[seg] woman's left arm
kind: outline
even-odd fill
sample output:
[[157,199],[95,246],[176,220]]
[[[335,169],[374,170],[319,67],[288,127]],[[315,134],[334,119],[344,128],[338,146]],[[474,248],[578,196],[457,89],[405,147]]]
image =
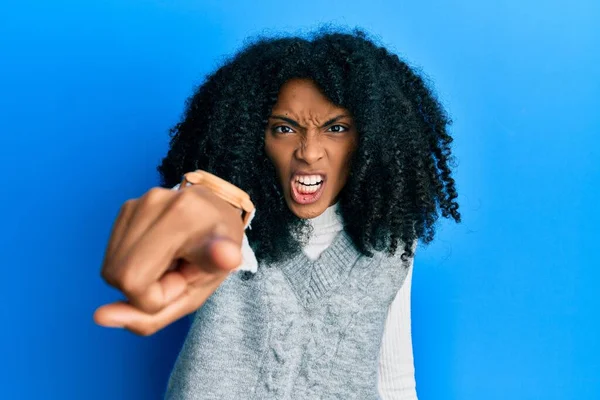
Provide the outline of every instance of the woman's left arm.
[[378,384],[380,396],[384,400],[417,400],[411,333],[411,309],[410,305],[412,274],[413,266],[411,265],[403,284],[389,308],[380,351],[379,364]]

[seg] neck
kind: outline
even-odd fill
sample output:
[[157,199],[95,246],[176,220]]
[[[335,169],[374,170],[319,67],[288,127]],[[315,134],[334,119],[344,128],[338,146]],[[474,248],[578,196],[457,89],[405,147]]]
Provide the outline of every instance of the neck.
[[308,219],[309,223],[313,228],[312,234],[311,234],[307,243],[303,248],[304,253],[311,259],[315,259],[330,245],[337,234],[343,230],[343,224],[341,216],[337,214],[339,207],[339,203],[337,202],[326,209],[323,213],[316,217]]
[[337,227],[342,224],[341,217],[336,213],[339,209],[339,202],[337,202],[327,208],[324,212],[316,217],[308,219],[308,220],[315,230],[326,228]]

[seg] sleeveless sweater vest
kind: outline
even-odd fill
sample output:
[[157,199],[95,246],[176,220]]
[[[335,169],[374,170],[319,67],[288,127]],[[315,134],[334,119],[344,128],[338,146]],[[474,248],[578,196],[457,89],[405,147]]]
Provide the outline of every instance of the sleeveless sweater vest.
[[378,357],[388,309],[408,273],[399,260],[401,251],[391,257],[376,251],[373,257],[362,256],[343,229],[315,261],[311,260],[301,251],[282,263],[260,264],[256,274],[240,271],[232,273],[194,315],[192,325],[172,371],[167,388],[165,399],[304,399],[379,399],[377,388]]

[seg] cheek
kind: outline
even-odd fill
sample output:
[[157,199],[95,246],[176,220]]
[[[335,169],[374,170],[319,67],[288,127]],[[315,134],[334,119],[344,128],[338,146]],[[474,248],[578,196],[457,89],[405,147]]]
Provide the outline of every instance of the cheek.
[[277,151],[276,146],[274,146],[273,142],[266,138],[265,140],[264,149],[265,153],[270,161],[274,164],[278,163],[277,162],[277,156],[278,152]]
[[344,149],[344,151],[340,154],[339,158],[339,162],[340,170],[345,171],[349,169],[354,152],[356,151],[355,146],[349,146]]
[[276,171],[278,177],[280,178],[286,174],[285,167],[286,169],[285,155],[283,149],[281,149],[266,141],[265,144],[265,152],[267,156],[272,163]]

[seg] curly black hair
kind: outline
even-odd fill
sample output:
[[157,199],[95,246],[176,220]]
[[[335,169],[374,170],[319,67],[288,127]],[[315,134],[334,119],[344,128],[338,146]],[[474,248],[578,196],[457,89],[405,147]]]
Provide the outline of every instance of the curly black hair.
[[306,221],[294,215],[287,205],[273,165],[265,153],[264,144],[265,126],[282,84],[293,78],[307,78],[313,80],[331,102],[350,111],[354,119],[359,136],[359,145],[352,157],[349,177],[339,196],[339,207],[345,230],[361,254],[371,257],[374,251],[386,251],[391,257],[402,246],[401,260],[406,263],[413,255],[417,239],[427,244],[433,240],[439,207],[442,216],[460,222],[455,184],[451,174],[454,161],[450,147],[452,139],[447,130],[451,121],[424,79],[396,55],[378,45],[362,30],[347,31],[318,30],[307,37],[258,37],[208,76],[187,101],[183,119],[170,130],[170,149],[158,169],[163,187],[171,187],[179,183],[184,173],[197,169],[209,171],[245,190],[257,207],[257,214],[246,234],[259,261],[273,262],[281,260],[300,249],[310,231]]

